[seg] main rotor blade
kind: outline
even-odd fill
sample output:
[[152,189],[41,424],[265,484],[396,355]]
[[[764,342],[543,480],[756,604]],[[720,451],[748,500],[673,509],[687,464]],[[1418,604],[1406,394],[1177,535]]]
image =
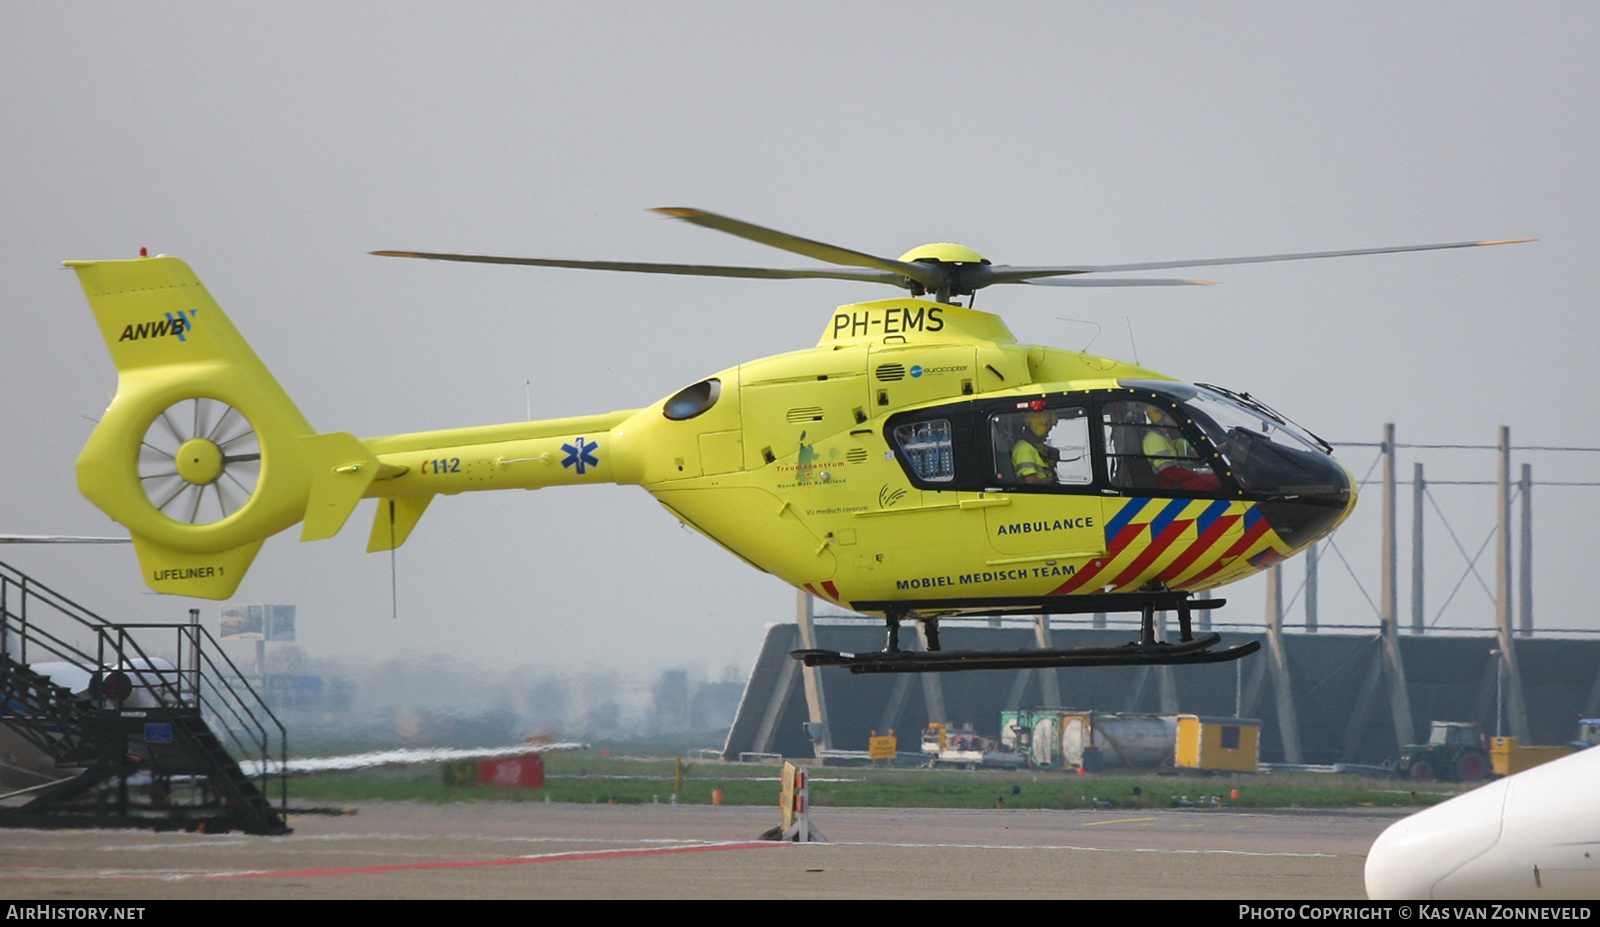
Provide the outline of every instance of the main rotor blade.
[[991,281],[992,282],[1015,282],[1040,286],[1108,287],[1139,286],[1178,286],[1195,285],[1204,286],[1215,285],[1215,281],[1169,278],[1159,278],[1141,279],[1137,278],[1085,279],[1075,276],[1030,279]]
[[815,241],[692,208],[655,208],[656,212],[783,250],[813,258],[830,264],[874,268],[911,278],[931,290],[937,290],[949,284],[949,274],[941,268],[930,264],[907,262],[885,258]]
[[1053,267],[990,267],[993,276],[986,283],[1018,282],[1032,278],[1087,273],[1114,272],[1273,262],[1393,253],[1454,249],[1528,242],[1535,239],[1515,239],[1511,240],[1476,241],[1332,251],[1205,259],[1150,262],[1104,265],[1076,265]]
[[86,544],[123,544],[132,542],[129,538],[95,537],[48,535],[0,535],[0,544],[28,544],[51,543]]
[[904,287],[903,274],[877,270],[785,269],[661,263],[563,260],[463,254],[384,250],[369,252],[374,255],[448,261],[538,266],[679,275],[783,279],[820,278],[876,282]]

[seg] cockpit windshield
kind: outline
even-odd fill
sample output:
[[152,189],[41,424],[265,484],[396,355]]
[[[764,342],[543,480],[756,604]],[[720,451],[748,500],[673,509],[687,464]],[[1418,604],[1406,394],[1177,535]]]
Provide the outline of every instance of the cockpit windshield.
[[1196,394],[1188,403],[1224,429],[1243,427],[1276,443],[1293,448],[1330,453],[1331,447],[1272,410],[1246,395],[1239,396],[1206,384],[1196,386]]
[[1329,456],[1327,446],[1268,408],[1243,396],[1235,396],[1203,386],[1161,381],[1124,381],[1123,385],[1158,392],[1177,402],[1226,460],[1244,490],[1252,492],[1339,499],[1348,497],[1349,479],[1342,467]]

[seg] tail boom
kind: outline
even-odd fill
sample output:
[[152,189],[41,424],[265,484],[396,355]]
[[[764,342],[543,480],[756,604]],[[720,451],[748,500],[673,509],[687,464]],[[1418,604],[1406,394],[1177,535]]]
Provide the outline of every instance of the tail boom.
[[301,440],[312,455],[314,477],[301,540],[323,539],[338,533],[360,498],[380,499],[368,551],[389,550],[402,544],[434,495],[498,489],[540,489],[548,486],[637,481],[616,427],[636,413],[630,410],[599,415],[417,433],[361,440],[346,434],[315,435]]

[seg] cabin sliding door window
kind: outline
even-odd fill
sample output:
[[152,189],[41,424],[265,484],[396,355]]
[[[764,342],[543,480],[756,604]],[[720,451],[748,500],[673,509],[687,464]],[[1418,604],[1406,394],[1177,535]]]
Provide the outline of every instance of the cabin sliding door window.
[[951,425],[948,420],[938,419],[900,425],[894,429],[894,437],[903,458],[908,463],[918,479],[930,482],[952,482],[955,477],[954,448]]
[[1079,407],[1017,410],[999,413],[990,417],[992,451],[991,474],[1000,485],[1089,486],[1094,480],[1090,442],[1089,418],[1086,409]]

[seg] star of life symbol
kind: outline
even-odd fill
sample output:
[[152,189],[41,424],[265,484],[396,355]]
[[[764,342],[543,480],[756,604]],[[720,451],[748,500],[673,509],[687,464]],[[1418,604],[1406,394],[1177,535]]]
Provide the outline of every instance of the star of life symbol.
[[592,452],[598,449],[598,442],[591,442],[580,436],[572,443],[563,444],[561,448],[567,455],[562,462],[563,468],[575,467],[577,475],[584,475],[587,467],[597,467],[600,461]]

